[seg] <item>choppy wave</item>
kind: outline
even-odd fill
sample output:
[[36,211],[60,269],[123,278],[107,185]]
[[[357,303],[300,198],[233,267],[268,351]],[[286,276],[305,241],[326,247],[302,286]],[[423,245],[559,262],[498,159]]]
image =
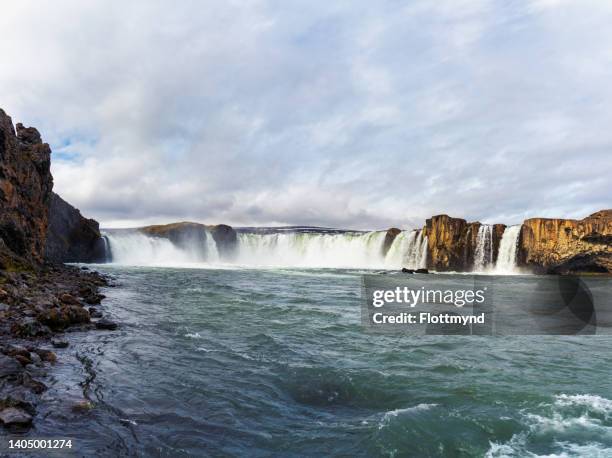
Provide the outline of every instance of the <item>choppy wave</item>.
[[[612,423],[609,416],[612,411],[612,401],[597,395],[585,394],[559,394],[554,397],[552,402],[541,404],[537,412],[523,412],[523,423],[525,430],[512,436],[510,440],[504,443],[498,442],[492,442],[486,456],[490,458],[513,457],[581,457],[585,456],[594,457],[612,457]],[[543,454],[537,450],[543,448],[548,451]]]

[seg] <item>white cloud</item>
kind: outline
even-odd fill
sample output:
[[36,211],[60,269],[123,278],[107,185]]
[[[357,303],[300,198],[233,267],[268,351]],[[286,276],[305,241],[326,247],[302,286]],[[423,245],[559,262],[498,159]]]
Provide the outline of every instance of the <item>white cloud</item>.
[[53,162],[56,192],[107,226],[186,220],[240,224],[308,224],[363,228],[420,225],[425,217],[442,212],[474,219],[514,223],[525,217],[539,215],[581,216],[608,205],[612,194],[610,150],[612,146],[611,29],[612,10],[602,3],[527,2],[523,4],[480,1],[416,2],[406,5],[395,2],[181,2],[170,7],[166,2],[17,2],[3,7],[0,23],[4,38],[0,43],[0,105],[17,121],[38,127],[55,152]]

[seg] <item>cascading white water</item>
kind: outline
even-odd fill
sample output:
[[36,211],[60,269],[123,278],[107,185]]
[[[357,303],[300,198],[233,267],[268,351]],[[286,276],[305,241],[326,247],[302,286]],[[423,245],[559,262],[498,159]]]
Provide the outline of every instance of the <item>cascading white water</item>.
[[386,232],[380,231],[364,233],[349,232],[337,233],[301,232],[257,233],[239,233],[237,256],[235,260],[237,264],[253,266],[306,267],[351,268],[385,268],[385,263],[381,252]]
[[206,233],[206,261],[210,263],[216,263],[220,261],[219,251],[216,243],[213,237],[211,232],[207,230]]
[[107,262],[110,260],[112,255],[111,256],[110,245],[108,239],[109,238],[105,235],[102,235],[102,239],[104,244],[104,249],[105,257],[104,261]]
[[187,245],[178,246],[165,238],[149,236],[137,231],[110,230],[103,233],[108,243],[109,260],[114,263],[129,265],[146,265],[175,266],[187,264],[229,264],[243,266],[274,267],[305,267],[383,269],[416,268],[426,267],[427,257],[427,240],[422,231],[402,231],[394,240],[386,256],[381,253],[386,234],[386,231],[354,232],[283,231],[275,232],[238,232],[236,254],[230,260],[220,257],[218,248],[212,234],[208,231],[204,247],[195,246],[196,242],[192,241]]
[[389,268],[397,268],[404,267],[412,269],[425,268],[427,260],[427,246],[428,240],[426,236],[424,237],[422,231],[412,230],[414,231],[403,231],[396,236],[385,258],[385,265]]
[[474,255],[474,260],[473,271],[483,271],[493,263],[493,229],[491,225],[480,225],[477,236],[477,243]]
[[498,256],[495,268],[495,273],[504,274],[517,273],[517,254],[520,231],[522,226],[520,224],[515,226],[511,226],[506,228],[501,239]]
[[112,261],[114,263],[130,265],[165,265],[197,262],[200,257],[198,250],[185,250],[178,247],[169,240],[164,238],[156,237],[151,237],[136,231],[122,231],[120,232],[108,232],[104,233],[111,247]]

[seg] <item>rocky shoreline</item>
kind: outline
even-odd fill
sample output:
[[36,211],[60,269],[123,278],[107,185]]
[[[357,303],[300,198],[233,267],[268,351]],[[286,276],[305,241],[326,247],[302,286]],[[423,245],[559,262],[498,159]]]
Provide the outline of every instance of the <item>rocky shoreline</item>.
[[113,286],[108,278],[88,269],[64,265],[65,262],[78,261],[92,262],[102,258],[98,222],[83,217],[79,211],[53,193],[53,178],[50,171],[51,149],[35,128],[16,124],[0,108],[0,425],[12,431],[29,430],[36,416],[41,397],[47,388],[45,382],[58,358],[58,354],[69,345],[63,336],[64,332],[97,329],[115,329],[118,325],[103,318],[98,306],[105,297],[98,291],[101,286]]
[[[38,404],[47,388],[45,381],[63,351],[69,345],[64,336],[64,332],[116,329],[117,324],[104,318],[98,306],[105,296],[98,291],[101,286],[114,286],[109,278],[96,272],[71,266],[44,266],[35,272],[14,272],[0,271],[0,423],[11,432],[20,432],[28,430],[36,416]],[[84,398],[80,404],[89,402]],[[81,408],[75,404],[75,409]]]

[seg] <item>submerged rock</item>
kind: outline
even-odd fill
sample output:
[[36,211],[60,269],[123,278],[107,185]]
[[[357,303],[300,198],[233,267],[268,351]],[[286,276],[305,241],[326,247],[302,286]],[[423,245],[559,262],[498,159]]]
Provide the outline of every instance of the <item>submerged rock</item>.
[[95,308],[96,307],[91,307],[90,306],[89,311],[91,318],[102,318],[102,312]]
[[104,330],[114,330],[118,328],[118,324],[117,323],[107,319],[99,319],[95,324],[97,329]]
[[0,411],[0,422],[2,422],[4,426],[8,427],[13,426],[24,426],[32,424],[32,417],[29,413],[22,409],[14,407],[9,407]]
[[84,399],[78,401],[73,404],[71,410],[78,413],[84,413],[89,411],[93,409],[94,405],[91,401]]
[[0,354],[0,379],[7,377],[15,376],[23,372],[23,368],[21,364],[14,358],[7,356],[3,354]]
[[51,344],[56,348],[67,348],[69,345],[68,341],[56,338],[51,340]]

